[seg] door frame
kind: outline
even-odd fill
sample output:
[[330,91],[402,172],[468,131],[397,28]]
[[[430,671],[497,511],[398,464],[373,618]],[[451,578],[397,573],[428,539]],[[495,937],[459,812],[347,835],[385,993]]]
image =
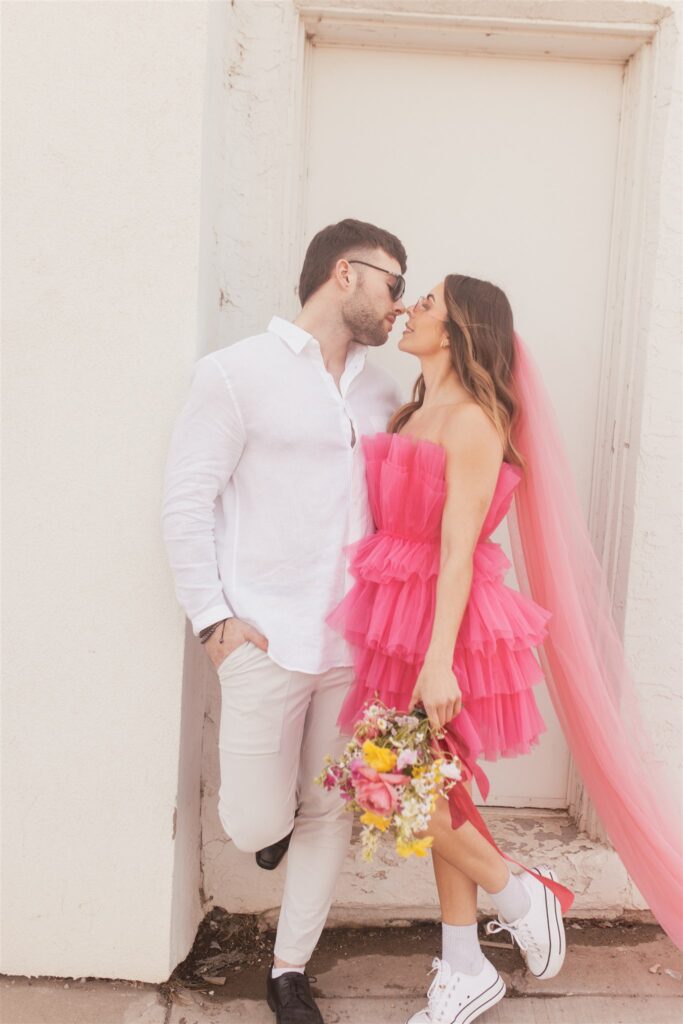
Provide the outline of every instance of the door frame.
[[[509,15],[494,17],[481,13],[484,4],[465,0],[370,0],[345,0],[295,0],[279,13],[282,19],[272,53],[279,57],[278,87],[270,117],[279,142],[285,149],[278,176],[267,172],[245,199],[247,217],[276,192],[283,217],[273,236],[273,263],[280,268],[268,295],[272,307],[293,316],[297,309],[294,291],[304,249],[303,226],[311,55],[314,45],[430,51],[524,58],[614,62],[624,66],[623,98],[609,262],[608,288],[601,358],[601,377],[589,506],[589,526],[594,545],[606,573],[617,623],[623,629],[631,551],[644,359],[653,285],[654,262],[647,250],[657,235],[657,200],[664,155],[665,99],[672,87],[675,64],[676,28],[671,8],[655,3],[637,3],[638,22],[631,21],[634,5],[627,0],[613,0],[608,9],[601,0],[587,0],[559,5],[551,2],[497,4],[498,11],[508,6]],[[594,839],[606,838],[572,761],[569,773],[567,798],[570,816]],[[222,266],[230,269],[233,289],[246,293],[253,285],[256,268],[243,259],[238,267],[227,253]],[[250,110],[245,104],[233,112],[232,133],[237,144],[253,130]],[[254,72],[254,81],[264,82],[264,64]]]

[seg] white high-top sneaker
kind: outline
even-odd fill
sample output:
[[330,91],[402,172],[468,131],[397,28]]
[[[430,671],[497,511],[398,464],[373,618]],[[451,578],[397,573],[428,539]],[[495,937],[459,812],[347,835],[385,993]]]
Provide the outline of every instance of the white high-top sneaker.
[[428,1006],[411,1017],[406,1024],[469,1024],[497,1003],[504,997],[506,990],[505,983],[492,963],[485,958],[481,972],[474,976],[458,972],[452,972],[448,963],[435,957],[432,968],[436,973],[428,992]]
[[[486,926],[487,935],[507,931],[518,946],[530,972],[539,979],[549,979],[557,975],[563,965],[566,948],[565,934],[560,904],[552,891],[526,871],[519,878],[530,896],[530,907],[526,915],[513,922],[494,920]],[[546,865],[532,868],[534,873],[557,881],[555,873]]]

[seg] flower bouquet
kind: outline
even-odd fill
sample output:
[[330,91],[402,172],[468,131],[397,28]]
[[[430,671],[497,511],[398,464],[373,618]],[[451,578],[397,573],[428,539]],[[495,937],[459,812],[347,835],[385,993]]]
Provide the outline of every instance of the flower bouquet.
[[432,842],[432,837],[424,835],[438,798],[445,795],[462,776],[462,767],[457,759],[434,755],[433,736],[426,714],[418,708],[408,714],[388,708],[378,700],[366,706],[351,739],[338,761],[326,756],[324,769],[315,781],[329,790],[338,788],[349,810],[360,815],[362,858],[372,860],[382,834],[391,834],[396,852],[403,857],[415,856],[424,857]]

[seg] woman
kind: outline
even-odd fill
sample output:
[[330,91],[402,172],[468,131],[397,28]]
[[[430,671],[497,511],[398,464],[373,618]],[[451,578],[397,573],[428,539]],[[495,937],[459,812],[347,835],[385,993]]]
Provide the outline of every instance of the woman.
[[[631,765],[639,735],[618,638],[609,613],[606,589],[590,547],[558,439],[531,364],[514,329],[511,309],[503,291],[488,282],[452,274],[412,307],[399,348],[420,358],[422,372],[410,403],[396,413],[387,432],[364,440],[370,500],[378,530],[351,549],[351,569],[357,583],[329,619],[356,646],[356,681],[342,709],[340,724],[350,730],[366,700],[376,696],[402,711],[422,703],[444,747],[458,753],[485,796],[488,786],[475,760],[528,752],[544,728],[531,690],[542,674],[531,649],[542,641],[552,672],[547,681],[570,746],[610,835],[635,880],[671,935],[677,929],[664,884],[676,885],[678,855],[674,826],[657,809],[656,784]],[[429,829],[442,915],[443,946],[427,1006],[411,1022],[470,1023],[505,996],[505,984],[478,947],[475,896],[480,884],[489,894],[500,915],[492,930],[506,929],[518,944],[530,971],[538,978],[554,977],[563,963],[565,946],[561,912],[572,900],[546,868],[513,876],[461,784],[436,808]],[[514,493],[520,538],[515,554],[519,577],[530,577],[532,595],[542,597],[541,606],[504,586],[505,556],[488,538],[510,508]]]

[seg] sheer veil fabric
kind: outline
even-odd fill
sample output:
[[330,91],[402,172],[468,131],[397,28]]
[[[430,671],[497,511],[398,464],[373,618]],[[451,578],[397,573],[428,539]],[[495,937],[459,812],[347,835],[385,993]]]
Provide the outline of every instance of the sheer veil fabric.
[[634,683],[626,665],[623,648],[612,614],[610,596],[604,574],[594,553],[555,416],[537,368],[520,337],[515,335],[515,387],[522,411],[514,432],[515,444],[527,462],[509,518],[514,563],[521,591],[552,613],[547,636],[540,651],[553,704],[579,772],[610,839],[630,875],[666,933],[683,949],[683,851],[681,811],[646,733]]

